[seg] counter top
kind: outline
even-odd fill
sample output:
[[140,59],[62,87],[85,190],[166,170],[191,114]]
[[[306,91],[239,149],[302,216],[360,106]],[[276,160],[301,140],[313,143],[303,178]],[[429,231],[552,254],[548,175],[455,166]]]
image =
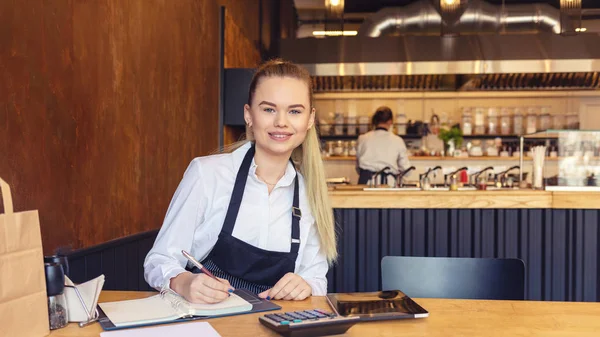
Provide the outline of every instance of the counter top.
[[353,185],[348,185],[329,192],[333,208],[377,208],[422,209],[462,209],[466,208],[481,209],[589,209],[600,209],[600,192],[562,192],[540,191],[528,189],[510,190],[464,191],[449,191],[445,190],[427,191],[407,191],[397,190],[365,191],[361,189],[365,186]]
[[[476,161],[519,161],[519,157],[509,157],[491,156],[469,157],[452,157],[430,156],[409,156],[409,161]],[[356,156],[335,156],[325,157],[324,155],[323,160],[326,161],[356,161]],[[544,159],[547,161],[558,161],[559,158],[550,158],[548,157]],[[527,161],[531,161],[533,157],[525,157],[524,160]]]

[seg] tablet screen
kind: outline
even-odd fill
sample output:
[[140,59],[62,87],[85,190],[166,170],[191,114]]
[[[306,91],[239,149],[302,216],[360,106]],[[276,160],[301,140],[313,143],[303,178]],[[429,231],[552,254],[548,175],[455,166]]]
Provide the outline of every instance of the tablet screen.
[[428,317],[428,312],[404,293],[398,290],[386,291],[358,293],[337,293],[327,294],[327,297],[333,309],[340,315],[345,316],[354,315],[374,318],[378,317],[399,318],[413,318]]

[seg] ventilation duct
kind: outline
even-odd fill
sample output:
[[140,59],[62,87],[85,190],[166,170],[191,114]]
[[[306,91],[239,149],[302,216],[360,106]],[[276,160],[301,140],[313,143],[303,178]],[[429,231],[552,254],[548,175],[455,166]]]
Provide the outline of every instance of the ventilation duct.
[[561,11],[548,4],[498,5],[490,4],[482,0],[471,0],[457,18],[447,18],[449,22],[445,22],[446,18],[441,15],[439,9],[434,6],[430,0],[421,0],[403,7],[391,7],[385,8],[372,15],[364,21],[359,30],[359,35],[371,37],[412,34],[425,35],[439,35],[442,30],[442,24],[447,26],[443,28],[457,34],[510,33],[530,33],[547,32],[557,34],[564,32],[572,32],[574,28],[572,21],[566,16],[561,16]]

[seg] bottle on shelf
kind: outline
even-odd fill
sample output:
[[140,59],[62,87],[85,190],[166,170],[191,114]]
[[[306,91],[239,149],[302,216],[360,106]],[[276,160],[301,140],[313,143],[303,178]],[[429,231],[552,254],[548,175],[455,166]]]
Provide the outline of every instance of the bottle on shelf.
[[541,113],[539,118],[539,122],[540,130],[543,131],[551,129],[551,123],[550,108],[546,106],[545,106],[541,108]]
[[498,109],[494,107],[490,107],[488,111],[488,134],[495,135],[499,133],[498,126]]
[[517,135],[522,135],[524,132],[524,117],[521,108],[516,108],[514,109],[513,120],[513,133]]
[[538,117],[537,108],[535,107],[529,107],[528,110],[526,121],[526,133],[529,134],[535,133],[537,132],[538,124]]
[[500,118],[500,133],[503,135],[510,135],[511,129],[511,121],[509,108],[505,107],[501,109]]
[[464,107],[462,113],[462,127],[463,135],[471,135],[473,130],[473,125],[471,109],[467,107]]

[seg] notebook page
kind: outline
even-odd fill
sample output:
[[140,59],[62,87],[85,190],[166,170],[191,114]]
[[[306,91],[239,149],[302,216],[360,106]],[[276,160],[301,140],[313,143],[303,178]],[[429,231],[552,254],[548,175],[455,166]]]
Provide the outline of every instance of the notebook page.
[[186,337],[190,336],[215,337],[221,337],[215,329],[207,322],[191,322],[187,323],[183,323],[171,325],[153,327],[122,330],[107,332],[101,332],[99,337],[158,337],[175,336]]
[[179,295],[172,291],[168,290],[165,293],[165,299],[177,305],[177,303],[183,303],[180,306],[181,311],[187,311],[191,314],[198,316],[211,316],[227,314],[248,311],[252,310],[253,305],[234,293],[232,293],[230,297],[221,302],[212,304],[193,303],[189,302]]
[[179,318],[180,314],[173,308],[169,302],[162,299],[160,295],[156,295],[147,298],[113,302],[100,303],[98,304],[107,316],[116,327],[135,324],[143,324],[161,322],[172,320]]

